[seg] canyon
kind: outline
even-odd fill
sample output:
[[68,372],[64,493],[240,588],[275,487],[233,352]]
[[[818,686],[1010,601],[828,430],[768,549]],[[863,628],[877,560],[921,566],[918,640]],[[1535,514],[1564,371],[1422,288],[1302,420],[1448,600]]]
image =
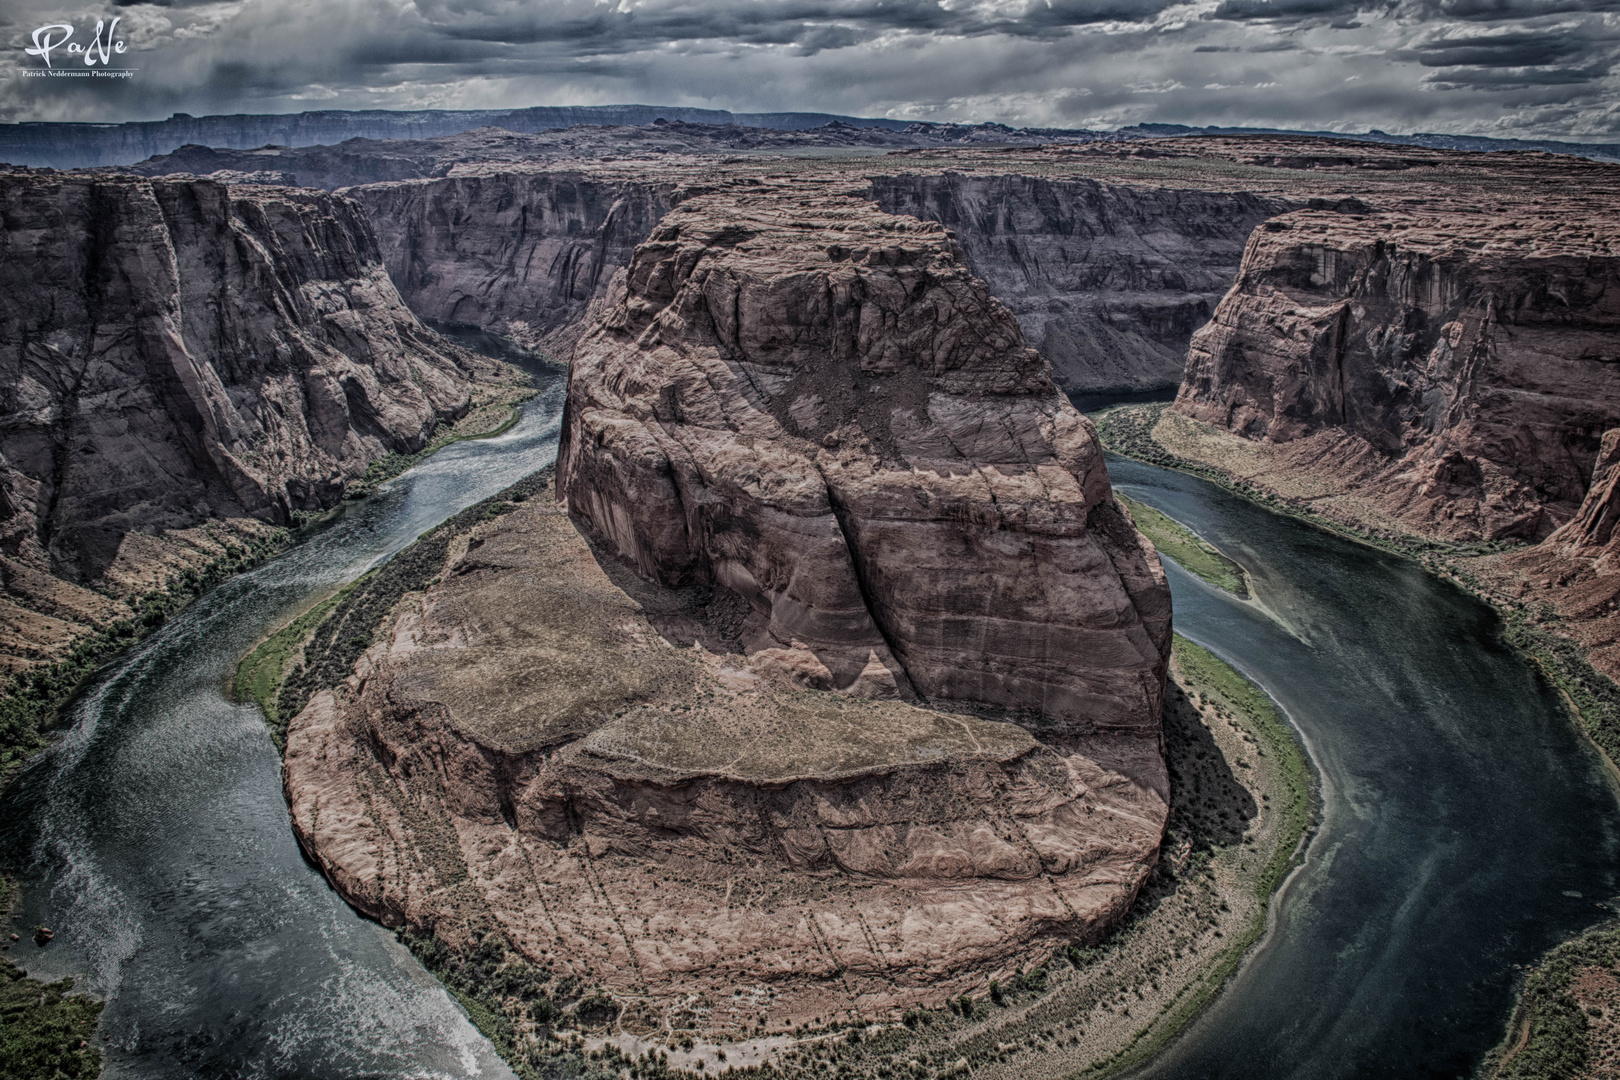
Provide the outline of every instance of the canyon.
[[[859,161],[873,175],[863,194],[888,212],[937,221],[952,230],[974,272],[985,279],[1047,358],[1059,387],[1070,392],[1159,389],[1177,386],[1190,334],[1205,322],[1236,271],[1247,236],[1259,222],[1295,206],[1297,199],[1236,191],[1171,191],[1075,178],[1018,175],[963,176],[947,160],[922,162],[919,172],[899,171],[910,161]],[[533,348],[566,358],[589,306],[658,218],[683,200],[759,172],[743,160],[719,169],[707,159],[682,154],[660,164],[654,181],[648,165],[567,160],[549,164],[456,163],[442,179],[364,184],[342,190],[365,206],[378,231],[385,262],[412,310],[437,320],[466,323],[513,337]],[[844,179],[838,171],[800,165],[793,172]]]
[[406,310],[379,260],[374,233],[354,203],[315,191],[231,186],[208,180],[151,180],[9,170],[0,178],[0,568],[6,587],[0,652],[9,671],[58,657],[88,631],[132,616],[131,602],[183,574],[261,542],[300,513],[330,507],[376,458],[421,449],[436,429],[517,383],[515,373],[437,337]]
[[1112,497],[1098,441],[940,225],[883,214],[854,192],[760,183],[682,201],[636,249],[575,348],[554,488],[452,541],[340,686],[316,691],[288,727],[286,788],[300,842],[347,897],[374,917],[468,950],[494,932],[527,960],[635,1002],[626,1023],[647,1030],[692,1026],[714,1038],[849,1018],[894,1017],[1014,973],[1071,941],[1097,941],[1124,913],[1155,863],[1169,802],[1160,721],[1169,651],[1169,595],[1156,554]]
[[571,1000],[612,1011],[624,1030],[734,1039],[839,1021],[883,1022],[1005,984],[1118,926],[1158,866],[1172,799],[1163,732],[1171,607],[1160,559],[1113,494],[1098,434],[1065,395],[1180,387],[1153,436],[1178,456],[1345,528],[1445,547],[1504,604],[1547,603],[1601,671],[1620,675],[1614,524],[1620,485],[1615,168],[1533,154],[1481,154],[1288,137],[1191,137],[1019,145],[1003,132],[925,133],[837,126],[780,133],[676,120],[660,124],[240,150],[188,147],[137,166],[93,172],[1,171],[0,364],[9,368],[0,513],[6,663],[15,669],[60,656],[84,632],[128,616],[132,598],[333,504],[381,456],[420,451],[437,430],[515,392],[517,376],[428,329],[477,328],[571,363],[556,467],[404,558],[416,576],[380,610],[345,600],[290,652],[284,786],[300,846],[348,901],[371,918],[465,958],[496,941],[518,969],[611,995]]

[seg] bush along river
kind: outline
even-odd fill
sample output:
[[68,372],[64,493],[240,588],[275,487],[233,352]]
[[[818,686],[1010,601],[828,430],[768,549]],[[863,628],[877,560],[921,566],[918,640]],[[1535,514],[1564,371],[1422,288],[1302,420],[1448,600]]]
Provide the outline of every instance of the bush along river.
[[1500,620],[1489,607],[1411,562],[1277,515],[1199,478],[1113,457],[1110,472],[1121,493],[1176,520],[1245,570],[1247,600],[1168,564],[1178,632],[1206,646],[1267,688],[1298,727],[1319,771],[1323,816],[1302,864],[1272,906],[1270,933],[1220,997],[1141,1075],[1162,1078],[1467,1077],[1505,1033],[1520,970],[1558,942],[1606,918],[1617,889],[1620,810],[1598,754],[1578,733],[1556,691],[1500,639]]
[[[1266,686],[1300,730],[1321,775],[1322,818],[1301,865],[1272,906],[1272,930],[1220,997],[1142,1074],[1155,1077],[1466,1077],[1504,1033],[1520,966],[1603,918],[1616,886],[1620,811],[1598,758],[1574,730],[1556,693],[1503,643],[1493,611],[1414,564],[1278,516],[1197,478],[1118,458],[1110,463],[1121,493],[1192,530],[1178,542],[1182,558],[1230,588],[1223,591],[1169,563],[1178,629]],[[38,978],[73,976],[107,999],[99,1030],[109,1077],[509,1077],[510,1073],[440,985],[385,931],[354,915],[301,857],[288,827],[276,749],[259,708],[225,696],[238,659],[267,633],[401,549],[426,530],[553,461],[563,378],[552,372],[512,429],[493,439],[455,443],[384,486],[286,555],[214,589],[104,671],[71,707],[69,733],[17,779],[0,810],[8,863],[31,868],[22,898],[22,922],[58,930],[48,949],[24,945],[19,957]]]
[[70,707],[69,732],[17,778],[0,809],[7,864],[28,869],[21,896],[22,925],[48,924],[57,934],[48,948],[20,945],[12,952],[36,978],[71,977],[106,1000],[98,1036],[109,1077],[511,1077],[511,1073],[446,992],[388,932],[353,913],[302,858],[289,828],[276,751],[257,705],[231,703],[225,691],[239,659],[263,634],[404,547],[423,531],[554,461],[565,375],[543,365],[534,374],[541,393],[522,407],[517,423],[497,437],[454,443],[387,484],[290,552],[209,592],[107,668]]

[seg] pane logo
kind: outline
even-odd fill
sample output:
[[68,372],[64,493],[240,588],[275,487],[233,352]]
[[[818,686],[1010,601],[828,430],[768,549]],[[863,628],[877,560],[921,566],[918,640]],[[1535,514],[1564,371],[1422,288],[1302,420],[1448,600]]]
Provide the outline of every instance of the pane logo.
[[[68,23],[50,24],[36,28],[32,33],[32,45],[23,47],[25,53],[39,58],[43,67],[24,72],[36,75],[57,74],[70,75],[130,75],[132,69],[115,69],[110,66],[114,57],[121,57],[127,50],[127,42],[116,35],[121,17],[115,17],[109,22],[99,19],[88,42],[75,41],[75,27]],[[85,70],[74,70],[74,61],[81,61]],[[94,70],[99,63],[101,70]]]

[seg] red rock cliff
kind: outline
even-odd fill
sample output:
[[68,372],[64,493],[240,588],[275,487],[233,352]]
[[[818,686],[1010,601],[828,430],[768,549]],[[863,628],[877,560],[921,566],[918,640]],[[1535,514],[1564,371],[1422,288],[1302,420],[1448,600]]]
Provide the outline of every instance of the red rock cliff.
[[1543,538],[1574,515],[1588,489],[1602,434],[1620,421],[1620,239],[1598,207],[1582,207],[1578,198],[1565,205],[1527,203],[1498,214],[1463,210],[1355,215],[1303,210],[1265,223],[1251,237],[1236,283],[1192,343],[1176,411],[1276,445],[1314,439],[1317,449],[1293,461],[1298,469],[1320,468],[1348,478],[1370,503],[1420,532],[1452,539]]
[[1077,729],[1153,729],[1158,725],[1170,629],[1169,595],[1156,555],[1115,503],[1095,432],[1054,387],[1046,365],[939,225],[881,213],[862,199],[748,185],[734,194],[693,197],[671,213],[634,253],[621,293],[576,347],[559,458],[559,490],[577,520],[652,579],[670,585],[712,581],[747,600],[746,652],[775,654],[812,685],[982,702],[1045,714]]

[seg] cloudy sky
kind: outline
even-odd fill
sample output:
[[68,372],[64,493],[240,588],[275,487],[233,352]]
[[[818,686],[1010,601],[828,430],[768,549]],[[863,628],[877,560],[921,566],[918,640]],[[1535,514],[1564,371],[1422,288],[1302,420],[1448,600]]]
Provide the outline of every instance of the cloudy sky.
[[[998,121],[1020,126],[1112,127],[1146,121],[1620,140],[1620,0],[1408,0],[1363,4],[1324,0],[368,0],[175,0],[82,7],[54,0],[0,0],[0,119],[153,120],[173,113],[284,112],[320,108],[468,108],[633,102],[727,108],[738,111],[799,110],[933,120]],[[69,23],[80,43],[113,16],[129,49],[120,61],[137,72],[129,81],[23,77],[41,62],[24,52],[39,25]],[[52,65],[82,67],[83,58],[56,51]]]

